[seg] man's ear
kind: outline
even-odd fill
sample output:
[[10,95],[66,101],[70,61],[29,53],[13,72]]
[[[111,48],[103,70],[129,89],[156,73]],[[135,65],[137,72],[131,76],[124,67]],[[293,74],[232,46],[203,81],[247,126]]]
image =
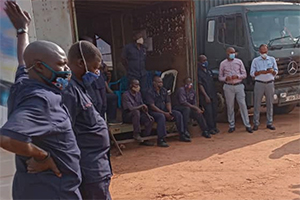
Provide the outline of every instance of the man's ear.
[[85,67],[83,59],[78,59],[77,62],[77,66],[81,68],[85,68]]
[[36,62],[38,63],[34,64],[34,68],[37,72],[42,73],[43,73],[44,69],[45,71],[45,66],[40,62]]

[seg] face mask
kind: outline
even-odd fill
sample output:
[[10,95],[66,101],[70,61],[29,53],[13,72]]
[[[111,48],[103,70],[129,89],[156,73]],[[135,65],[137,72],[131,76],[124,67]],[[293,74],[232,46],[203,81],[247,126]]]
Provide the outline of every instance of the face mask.
[[266,59],[267,58],[267,54],[266,53],[264,54],[260,54],[263,59]]
[[190,89],[192,89],[193,84],[191,82],[190,84],[186,84],[185,87],[185,88]]
[[140,86],[136,86],[138,87],[132,87],[132,90],[136,92],[136,93],[140,92]]
[[79,43],[79,47],[81,55],[82,58],[84,63],[86,72],[85,75],[82,76],[82,79],[85,86],[89,86],[96,80],[97,80],[100,74],[99,70],[96,71],[96,73],[93,73],[89,71],[88,70],[86,62],[82,52],[81,41]]
[[202,67],[207,68],[208,68],[208,61],[204,61],[206,62],[202,63]]
[[139,44],[143,44],[144,43],[144,39],[142,37],[138,39],[135,41]]
[[233,60],[235,57],[235,53],[231,53],[233,54],[229,54],[229,58]]
[[[46,68],[52,72],[52,75],[50,79],[47,78],[38,72],[36,71],[39,76],[47,82],[54,85],[55,86],[61,90],[63,90],[67,87],[69,82],[71,78],[71,72],[70,70],[66,71],[59,71],[59,72],[54,70],[49,66],[46,63],[42,62],[41,62]],[[31,68],[27,70],[29,71]]]

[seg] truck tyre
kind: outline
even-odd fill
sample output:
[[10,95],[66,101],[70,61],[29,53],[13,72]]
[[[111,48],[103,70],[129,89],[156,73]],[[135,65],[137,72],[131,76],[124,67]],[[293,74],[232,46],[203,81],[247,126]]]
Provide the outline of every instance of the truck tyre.
[[274,114],[287,114],[294,110],[294,108],[298,105],[296,104],[289,104],[291,105],[281,106],[274,105]]

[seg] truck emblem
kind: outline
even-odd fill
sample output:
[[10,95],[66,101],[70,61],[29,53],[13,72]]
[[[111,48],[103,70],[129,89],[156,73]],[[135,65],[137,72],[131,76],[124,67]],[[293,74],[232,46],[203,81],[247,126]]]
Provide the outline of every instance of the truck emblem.
[[291,61],[288,65],[287,68],[287,72],[291,75],[295,75],[296,74],[298,70],[298,66],[296,62],[295,61]]

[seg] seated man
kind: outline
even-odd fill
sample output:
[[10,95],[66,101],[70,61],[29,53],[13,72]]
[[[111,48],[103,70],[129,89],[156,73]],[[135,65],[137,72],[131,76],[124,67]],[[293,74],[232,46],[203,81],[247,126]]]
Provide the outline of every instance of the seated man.
[[[166,135],[166,120],[171,121],[175,120],[176,124],[176,126],[180,134],[180,141],[189,142],[191,141],[187,134],[185,134],[186,130],[186,127],[184,127],[183,118],[180,112],[176,111],[177,110],[172,110],[172,108],[169,95],[168,96],[167,91],[163,86],[163,82],[160,76],[154,76],[153,81],[153,88],[149,90],[148,91],[146,100],[147,98],[147,103],[150,107],[150,115],[154,118],[157,123],[157,132],[163,135]],[[158,146],[165,147],[169,146],[168,145],[164,139],[164,137],[159,137],[158,140]]]
[[207,125],[205,120],[202,114],[204,112],[197,106],[196,105],[196,93],[194,89],[193,88],[192,79],[187,77],[184,81],[184,87],[180,87],[176,95],[176,104],[174,107],[174,109],[180,112],[183,116],[184,126],[188,128],[188,123],[190,118],[195,119],[203,132],[202,135],[203,136],[207,138],[211,138],[210,134],[209,134]]
[[141,145],[151,146],[155,145],[149,141],[143,141],[143,140],[140,135],[141,133],[141,124],[146,126],[145,127],[145,136],[149,136],[151,133],[154,120],[153,117],[150,116],[148,112],[148,107],[143,103],[140,91],[140,87],[139,82],[136,78],[130,81],[130,83],[129,90],[124,93],[122,97],[122,103],[123,111],[122,115],[123,119],[123,122],[128,123],[132,123],[133,125],[133,138],[140,142]]

